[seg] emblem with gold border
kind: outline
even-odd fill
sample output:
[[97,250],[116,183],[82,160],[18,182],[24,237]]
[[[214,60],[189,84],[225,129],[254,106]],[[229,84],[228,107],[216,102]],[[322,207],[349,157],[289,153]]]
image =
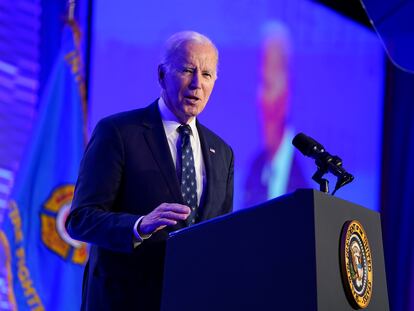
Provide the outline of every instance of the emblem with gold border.
[[373,271],[371,250],[366,232],[360,222],[355,220],[345,222],[342,230],[340,254],[341,258],[341,262],[342,278],[345,291],[351,304],[354,308],[361,309],[366,308],[370,302],[372,294],[373,284]]
[[87,244],[73,239],[68,234],[65,227],[65,222],[70,210],[71,203],[73,198],[74,190],[74,185],[63,185],[55,188],[47,199],[40,214],[41,222],[41,235],[43,243],[53,252],[64,259],[67,259],[76,264],[82,265],[86,263],[88,256]]

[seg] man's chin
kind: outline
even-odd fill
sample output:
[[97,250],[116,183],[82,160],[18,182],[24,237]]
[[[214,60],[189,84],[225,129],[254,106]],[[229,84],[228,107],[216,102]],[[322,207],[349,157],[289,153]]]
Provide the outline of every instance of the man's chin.
[[185,113],[186,117],[191,118],[192,118],[196,117],[199,113],[199,109],[196,107],[185,107],[188,109],[185,109]]
[[189,123],[192,119],[198,115],[199,114],[193,111],[189,111],[185,110],[180,112],[178,116],[178,113],[176,116],[179,120],[181,123],[186,124],[184,123]]

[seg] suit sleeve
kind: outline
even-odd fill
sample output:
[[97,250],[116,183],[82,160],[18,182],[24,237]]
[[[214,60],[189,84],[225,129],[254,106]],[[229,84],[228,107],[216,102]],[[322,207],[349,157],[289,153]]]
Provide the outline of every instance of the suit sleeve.
[[119,131],[110,119],[103,119],[96,127],[82,159],[74,196],[70,213],[66,221],[66,228],[72,238],[94,244],[114,251],[131,252],[133,248],[133,226],[140,215],[127,214],[117,210],[116,202],[122,179],[124,164],[124,148],[122,139]]

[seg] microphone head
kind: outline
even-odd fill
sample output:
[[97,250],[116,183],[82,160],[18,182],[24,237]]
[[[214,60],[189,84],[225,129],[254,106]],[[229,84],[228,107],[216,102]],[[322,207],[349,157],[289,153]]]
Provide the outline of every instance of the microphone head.
[[296,135],[292,141],[292,143],[300,152],[306,156],[312,157],[312,156],[320,153],[325,151],[324,147],[319,143],[312,138],[308,136],[303,133],[300,133]]

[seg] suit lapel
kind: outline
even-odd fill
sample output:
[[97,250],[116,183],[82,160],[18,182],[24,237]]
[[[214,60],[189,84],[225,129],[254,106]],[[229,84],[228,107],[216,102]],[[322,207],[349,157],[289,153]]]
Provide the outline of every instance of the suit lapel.
[[166,136],[162,122],[157,102],[157,101],[148,107],[148,113],[142,124],[149,129],[143,133],[144,135],[149,147],[172,194],[176,203],[182,203],[181,193],[178,179]]
[[207,182],[206,184],[206,188],[203,194],[202,200],[200,206],[201,209],[200,214],[200,219],[203,220],[205,216],[205,211],[208,210],[208,205],[211,201],[212,195],[213,195],[212,190],[212,186],[211,179],[212,181],[213,171],[212,158],[215,154],[214,152],[215,150],[213,145],[212,147],[208,140],[208,136],[204,130],[203,126],[197,121],[197,129],[199,134],[201,147],[203,156],[204,163],[206,171],[206,178]]
[[[148,130],[144,132],[144,136],[154,158],[173,196],[176,203],[184,204],[181,194],[180,185],[167,140],[161,118],[157,102],[157,101],[148,107],[147,113],[142,123]],[[206,173],[207,184],[202,197],[200,208],[200,220],[204,220],[206,216],[205,211],[209,211],[209,205],[212,201],[213,191],[212,180],[214,175],[213,158],[215,155],[215,147],[211,142],[203,126],[197,121],[197,129],[199,134],[201,147]]]

